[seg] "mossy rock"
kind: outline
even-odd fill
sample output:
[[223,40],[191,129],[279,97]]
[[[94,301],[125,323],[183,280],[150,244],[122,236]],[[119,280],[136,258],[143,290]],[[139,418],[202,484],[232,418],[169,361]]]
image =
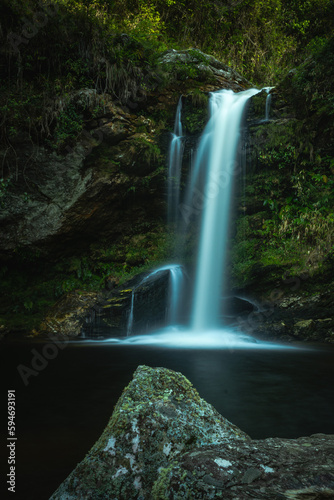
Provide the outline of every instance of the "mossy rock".
[[334,491],[333,458],[333,436],[321,434],[295,439],[270,438],[263,440],[253,440],[219,414],[212,406],[205,402],[182,374],[168,369],[139,366],[134,374],[133,379],[123,393],[103,434],[84,459],[54,493],[50,500],[70,500],[81,499],[108,500],[125,499],[129,500],[210,499],[221,498],[233,500],[237,498],[243,499],[294,498],[333,498]]
[[84,320],[90,308],[93,306],[97,299],[97,292],[80,292],[74,291],[65,295],[49,310],[40,327],[41,333],[51,334],[59,336],[59,338],[66,337],[76,337],[80,335]]
[[125,389],[116,406],[112,416],[103,434],[84,459],[52,496],[52,500],[58,500],[66,498],[93,498],[97,500],[109,498],[150,499],[152,486],[162,472],[180,454],[201,446],[217,443],[228,445],[230,441],[241,442],[249,439],[247,435],[223,417],[209,404],[202,399],[189,381],[180,373],[163,368],[153,368],[146,366],[139,366],[134,374],[133,379]]
[[237,72],[225,64],[211,56],[197,49],[190,49],[178,51],[171,49],[162,54],[159,58],[159,67],[168,74],[169,84],[178,82],[182,82],[184,87],[194,87],[194,81],[209,85],[217,86],[217,89],[222,88],[226,85],[234,90],[238,91],[250,87],[251,84]]

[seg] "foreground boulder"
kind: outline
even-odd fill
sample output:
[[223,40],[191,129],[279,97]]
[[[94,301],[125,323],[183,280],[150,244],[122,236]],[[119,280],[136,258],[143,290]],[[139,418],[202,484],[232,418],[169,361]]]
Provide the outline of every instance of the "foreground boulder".
[[163,368],[140,366],[135,373],[133,379],[123,393],[103,434],[84,459],[61,485],[52,496],[51,500],[98,499],[128,500],[133,499],[177,499],[181,498],[202,499],[216,498],[235,499],[315,499],[334,498],[334,436],[320,434],[295,440],[281,439],[252,440],[243,432],[224,418],[210,405],[200,398],[197,392],[182,374]]

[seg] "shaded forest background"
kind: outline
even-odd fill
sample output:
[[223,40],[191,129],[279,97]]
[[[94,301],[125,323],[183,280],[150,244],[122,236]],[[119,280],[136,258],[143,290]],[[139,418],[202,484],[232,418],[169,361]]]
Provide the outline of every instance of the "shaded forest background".
[[[296,125],[289,121],[279,134],[273,124],[271,139],[258,147],[256,160],[258,169],[246,192],[251,205],[256,198],[262,212],[240,219],[234,250],[234,271],[239,281],[251,280],[255,266],[275,266],[274,279],[282,270],[282,264],[295,273],[298,265],[303,268],[310,248],[322,240],[324,250],[317,252],[317,260],[324,262],[324,255],[333,251],[334,225],[333,204],[334,162],[332,125],[334,113],[333,68],[334,1],[330,0],[122,0],[118,1],[106,0],[0,0],[0,144],[3,153],[0,174],[0,209],[6,205],[9,192],[18,190],[25,203],[33,196],[25,186],[25,169],[14,161],[23,141],[43,146],[60,155],[75,145],[84,130],[85,112],[72,103],[71,96],[79,89],[94,89],[98,95],[108,95],[115,102],[137,112],[143,93],[168,89],[178,95],[191,79],[195,82],[198,75],[194,66],[180,64],[167,68],[158,61],[166,50],[199,49],[221,60],[257,86],[276,86],[289,102],[299,121]],[[120,281],[164,259],[169,247],[164,224],[148,233],[147,239],[152,242],[152,253],[143,250],[146,240],[130,243],[120,258],[122,240],[115,249],[109,242],[88,254],[76,255],[59,263],[42,262],[39,253],[20,248],[14,255],[14,263],[4,262],[0,267],[4,297],[0,305],[1,323],[14,322],[31,326],[37,326],[46,309],[59,297],[76,289],[99,290],[110,277]],[[171,130],[175,108],[173,104],[171,113],[159,116],[147,115],[155,129],[144,145],[153,164],[162,171],[165,167],[157,137]],[[197,125],[198,117],[203,115],[203,98],[198,90],[194,95],[194,113],[188,117]],[[144,132],[146,125],[141,124],[136,132]],[[97,104],[90,118],[100,112]]]
[[[108,92],[116,99],[124,103],[138,99],[139,89],[150,88],[159,71],[159,86],[172,77],[157,70],[156,61],[160,54],[167,49],[197,48],[216,57],[236,70],[255,85],[274,85],[292,68],[323,48],[333,33],[334,23],[334,2],[330,0],[192,0],[125,0],[119,1],[105,0],[46,0],[0,0],[0,63],[1,85],[0,108],[0,140],[7,145],[22,127],[28,129],[34,141],[56,132],[58,146],[64,142],[64,134],[75,137],[80,128],[74,115],[72,121],[65,117],[59,117],[55,105],[51,106],[49,101],[81,88],[95,88],[99,93]],[[124,43],[124,36],[131,36],[131,43]],[[7,188],[2,179],[1,190]]]
[[[12,81],[16,79],[18,86],[29,79],[47,87],[53,84],[52,90],[66,91],[86,85],[102,85],[108,71],[103,57],[116,65],[121,80],[122,70],[135,73],[136,66],[144,64],[154,65],[154,58],[168,48],[198,48],[216,57],[232,67],[255,84],[271,85],[276,83],[285,72],[322,47],[333,32],[334,20],[334,3],[330,0],[227,0],[223,1],[193,0],[125,0],[119,1],[105,0],[57,0],[53,2],[41,0],[1,0],[1,73]],[[122,51],[116,37],[123,33],[131,35],[136,43]]]

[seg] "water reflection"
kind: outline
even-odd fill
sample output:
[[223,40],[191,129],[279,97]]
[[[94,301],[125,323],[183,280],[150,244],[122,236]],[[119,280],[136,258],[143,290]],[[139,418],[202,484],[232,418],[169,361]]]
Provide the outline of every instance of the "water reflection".
[[[334,349],[327,345],[324,350],[277,347],[265,350],[254,342],[248,343],[247,347],[207,348],[177,347],[170,345],[166,348],[164,344],[141,345],[137,343],[123,343],[79,341],[67,345],[36,377],[32,377],[28,387],[24,386],[17,372],[17,366],[20,362],[29,367],[32,344],[24,345],[20,344],[4,345],[0,357],[0,368],[3,393],[9,388],[16,390],[18,405],[16,420],[21,445],[17,463],[20,475],[17,498],[25,500],[27,491],[31,491],[31,497],[37,500],[47,498],[85,455],[101,434],[123,389],[129,382],[138,365],[161,366],[180,372],[188,378],[202,397],[210,403],[225,417],[254,438],[277,437],[293,438],[314,433],[334,433],[334,400],[333,396],[334,378]],[[35,342],[34,348],[42,352],[44,344]]]

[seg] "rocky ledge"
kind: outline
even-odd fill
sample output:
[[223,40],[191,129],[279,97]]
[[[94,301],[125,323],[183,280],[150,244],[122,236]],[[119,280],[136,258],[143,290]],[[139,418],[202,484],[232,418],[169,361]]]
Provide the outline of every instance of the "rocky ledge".
[[140,365],[134,374],[133,379],[123,393],[103,434],[84,459],[52,495],[51,500],[97,499],[152,499],[156,500],[189,498],[194,499],[211,499],[215,498],[234,499],[309,499],[316,500],[334,498],[334,435],[319,434],[297,439],[270,438],[263,440],[254,440],[224,418],[209,404],[202,399],[186,378],[182,374],[163,368],[152,368]]
[[[292,291],[282,286],[278,286],[272,289],[271,293],[256,300],[257,310],[251,313],[239,323],[243,330],[264,340],[270,340],[275,339],[287,341],[293,341],[334,343],[334,301],[333,296],[334,282],[326,282],[326,288],[321,284],[313,283],[312,293],[304,293],[295,286],[298,290]],[[295,278],[294,283],[300,284]]]
[[[149,329],[165,326],[166,312],[166,306],[168,299],[169,269],[162,268],[150,273],[144,271],[128,281],[123,285],[110,290],[106,289],[98,293],[73,291],[63,296],[49,311],[40,327],[39,333],[45,336],[54,335],[60,339],[64,337],[73,338],[86,336],[96,338],[124,336],[133,329],[137,332],[144,333]],[[132,315],[131,326],[130,323],[130,315]]]

